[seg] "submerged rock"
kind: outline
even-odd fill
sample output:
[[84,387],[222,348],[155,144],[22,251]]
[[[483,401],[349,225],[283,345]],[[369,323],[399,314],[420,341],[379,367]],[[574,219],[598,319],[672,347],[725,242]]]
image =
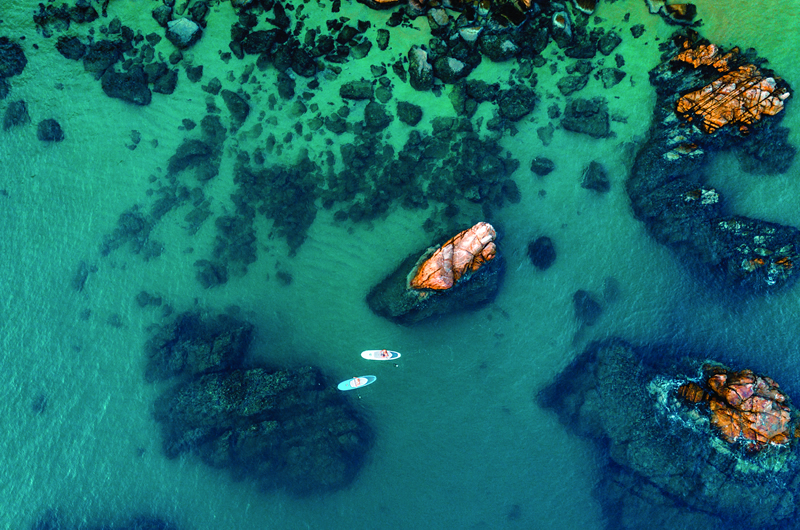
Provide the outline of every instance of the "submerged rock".
[[77,526],[71,526],[61,514],[58,510],[48,510],[37,518],[30,530],[107,530],[111,528],[118,530],[179,530],[178,526],[167,519],[152,515],[146,514],[141,514],[122,521],[105,522],[98,526],[87,527],[85,523]]
[[116,72],[111,69],[107,70],[101,79],[102,88],[105,94],[110,97],[120,99],[127,102],[142,106],[147,105],[151,102],[152,94],[148,86],[146,77],[142,68],[138,67],[124,73]]
[[591,161],[589,165],[584,169],[581,182],[581,187],[603,193],[608,192],[611,186],[609,177],[603,165],[596,161]]
[[556,252],[554,242],[548,237],[542,236],[529,243],[527,251],[529,259],[534,266],[541,270],[546,270],[553,264],[556,258]]
[[420,121],[423,115],[422,108],[418,105],[402,101],[397,102],[397,116],[400,121],[411,126],[417,125]]
[[412,324],[431,316],[483,304],[489,301],[496,295],[503,270],[503,259],[498,253],[494,242],[495,230],[487,223],[479,223],[473,227],[458,234],[440,246],[430,248],[420,256],[416,254],[410,256],[391,274],[371,290],[367,297],[368,304],[375,313],[400,324]]
[[147,344],[148,363],[146,377],[150,382],[180,376],[179,382],[164,392],[155,402],[154,415],[162,430],[164,452],[172,459],[185,452],[196,454],[208,465],[229,470],[238,478],[249,478],[266,488],[282,488],[299,495],[335,490],[347,486],[358,473],[373,439],[372,429],[358,415],[342,393],[315,368],[310,367],[288,370],[271,369],[255,366],[244,368],[242,362],[254,333],[252,324],[226,315],[204,317],[194,311],[179,315],[172,323],[161,328]]
[[229,110],[234,128],[237,128],[242,125],[249,115],[250,109],[249,102],[240,95],[232,91],[223,88],[220,93],[226,106]]
[[23,100],[19,100],[10,103],[6,109],[3,120],[3,129],[8,130],[13,127],[24,125],[30,123],[30,117],[28,113],[26,104]]
[[64,140],[64,133],[58,121],[54,119],[46,119],[39,122],[37,129],[37,137],[40,141],[49,142],[60,142]]
[[299,495],[335,490],[347,486],[356,476],[362,465],[373,436],[367,424],[359,418],[341,393],[314,368],[272,371],[262,368],[239,369],[203,375],[180,384],[168,391],[155,402],[155,417],[162,427],[165,453],[173,458],[186,451],[196,454],[211,467],[229,469],[237,476],[251,478],[264,488],[282,488]]
[[220,315],[210,318],[202,318],[200,314],[195,312],[187,312],[178,316],[169,324],[161,328],[148,342],[146,347],[147,363],[145,378],[149,383],[184,374],[200,374],[227,370],[239,365],[246,354],[253,336],[254,326],[248,322],[238,320],[226,315]]
[[582,325],[593,326],[602,314],[603,308],[591,293],[582,289],[575,292],[573,296],[573,303],[576,320]]
[[516,85],[501,93],[498,103],[498,109],[501,116],[512,121],[516,121],[527,115],[534,109],[536,101],[536,96],[533,90],[523,85]]
[[21,74],[27,63],[27,59],[22,48],[19,44],[12,42],[6,37],[0,37],[0,79],[15,76]]
[[532,159],[531,166],[531,171],[539,177],[543,177],[547,175],[552,172],[555,168],[555,163],[551,160],[545,157],[541,157],[537,156]]
[[610,132],[610,123],[607,102],[604,98],[595,97],[590,99],[580,98],[571,99],[566,106],[564,116],[561,123],[562,127],[567,130],[578,133],[586,134],[595,138],[600,138],[607,137]]

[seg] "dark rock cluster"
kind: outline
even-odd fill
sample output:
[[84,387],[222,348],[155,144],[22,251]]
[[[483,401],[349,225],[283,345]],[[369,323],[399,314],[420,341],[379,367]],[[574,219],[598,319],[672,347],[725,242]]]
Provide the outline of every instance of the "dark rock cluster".
[[176,69],[172,67],[180,58],[173,62],[156,55],[154,46],[161,40],[161,35],[153,34],[145,36],[115,19],[101,29],[100,37],[91,29],[87,37],[79,37],[72,32],[66,33],[71,23],[82,24],[94,22],[99,16],[91,2],[78,0],[73,8],[63,3],[61,7],[41,4],[39,10],[34,16],[34,21],[45,37],[59,35],[55,43],[56,48],[65,58],[82,62],[86,72],[100,80],[103,91],[107,96],[120,99],[136,105],[148,105],[152,98],[152,93],[171,94],[176,88],[178,77]]
[[[232,3],[238,17],[232,26],[229,51],[220,51],[223,62],[250,57],[236,88],[215,78],[205,81],[201,88],[209,94],[202,130],[190,132],[169,160],[166,178],[153,193],[157,200],[149,212],[140,207],[142,231],[119,230],[104,243],[104,251],[118,247],[124,240],[148,240],[149,230],[168,212],[188,204],[187,231],[193,235],[212,214],[213,198],[205,196],[205,182],[218,174],[224,142],[245,126],[252,125],[244,134],[265,134],[257,149],[247,152],[228,141],[236,156],[234,210],[214,220],[217,236],[211,255],[197,257],[197,278],[205,288],[224,284],[231,275],[242,275],[257,258],[256,218],[263,216],[271,221],[272,234],[286,239],[291,255],[301,246],[319,207],[333,209],[335,222],[363,223],[386,215],[394,208],[424,209],[434,206],[434,213],[424,226],[431,232],[465,222],[458,216],[478,203],[487,219],[495,208],[521,200],[520,189],[511,177],[520,164],[478,130],[483,126],[490,131],[515,130],[513,124],[529,115],[538,103],[536,70],[549,62],[541,54],[552,39],[571,62],[566,73],[577,78],[567,91],[574,94],[595,74],[611,87],[623,77],[621,56],[615,57],[617,68],[598,73],[597,66],[621,44],[621,32],[592,27],[590,16],[566,12],[568,31],[554,24],[556,7],[535,3],[525,13],[505,2],[491,3],[488,14],[465,5],[461,12],[445,11],[432,5],[416,10],[402,6],[387,20],[387,26],[408,25],[413,17],[427,16],[432,38],[423,46],[411,47],[393,64],[372,64],[372,76],[335,85],[343,105],[329,110],[314,102],[315,92],[342,72],[342,63],[368,58],[373,45],[386,50],[390,31],[374,29],[369,21],[330,18],[323,29],[308,26],[302,6],[262,0]],[[56,43],[63,56],[83,61],[86,69],[100,78],[107,94],[139,104],[148,101],[160,75],[171,75],[183,56],[177,49],[167,65],[153,49],[161,35],[141,35],[113,20],[103,31],[104,40],[62,35]],[[537,131],[546,145],[559,121],[565,129],[599,138],[611,135],[608,107],[603,98],[569,100],[563,114],[555,103],[548,113],[553,121]],[[395,102],[391,92],[398,81],[438,93],[447,90],[458,119],[430,116],[431,110],[409,101]],[[209,14],[205,1],[156,6],[152,17],[166,30],[177,21],[189,20],[202,29]],[[269,89],[257,80],[259,75],[274,78],[276,93],[263,97],[270,112],[283,107],[297,120],[291,130],[280,135],[268,131],[273,122],[254,106],[257,93]],[[494,61],[518,60],[520,65],[507,85],[470,79],[469,74],[485,58]],[[320,134],[328,135],[330,150],[312,158],[301,151],[294,166],[276,165],[274,156]],[[388,125],[398,121],[409,128],[409,136],[399,151],[384,141]],[[495,105],[494,116],[484,124],[470,121],[481,103]],[[195,83],[204,79],[202,65],[185,65],[188,78]],[[353,134],[341,143],[335,136]],[[327,80],[317,74],[325,70]]]
[[252,479],[264,488],[282,488],[299,495],[336,490],[351,483],[363,464],[373,436],[370,428],[333,384],[315,368],[279,369],[243,365],[242,360],[252,339],[253,325],[227,316],[206,318],[194,313],[178,315],[174,322],[160,329],[149,343],[147,377],[151,380],[178,378],[177,383],[165,391],[155,402],[154,414],[162,429],[164,452],[172,459],[185,452],[196,454],[209,466],[228,470],[238,477]]
[[[786,131],[777,124],[784,113],[764,117],[745,126],[725,125],[709,133],[676,112],[677,102],[683,95],[706,86],[721,76],[717,68],[702,64],[697,67],[674,58],[681,52],[709,45],[695,33],[682,31],[663,46],[663,62],[650,72],[650,79],[657,93],[654,121],[648,139],[639,151],[627,183],[627,189],[636,217],[646,223],[648,230],[659,242],[669,245],[682,255],[687,263],[696,264],[705,277],[727,286],[736,286],[750,292],[774,291],[795,278],[794,265],[800,258],[800,232],[796,228],[733,214],[726,210],[718,192],[703,183],[704,168],[714,152],[735,147],[743,150],[745,159],[757,159],[758,163],[772,165],[776,171],[787,168],[797,150],[786,141]],[[742,65],[764,63],[752,50],[745,52],[734,50],[723,62],[731,71]],[[786,82],[767,69],[760,67],[764,76],[773,76],[778,90],[788,90]],[[727,98],[732,104],[736,104],[736,98]]]

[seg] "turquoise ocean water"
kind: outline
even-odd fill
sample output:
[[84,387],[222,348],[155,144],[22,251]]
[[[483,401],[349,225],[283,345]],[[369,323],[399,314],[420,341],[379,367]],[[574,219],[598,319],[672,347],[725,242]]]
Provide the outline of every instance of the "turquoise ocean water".
[[[497,300],[481,310],[404,328],[373,315],[363,301],[368,290],[410,253],[431,242],[421,225],[431,212],[392,210],[368,226],[334,222],[331,211],[320,210],[298,254],[290,258],[284,240],[269,237],[269,222],[259,220],[258,260],[245,275],[215,289],[203,289],[196,280],[194,262],[214,245],[213,223],[207,222],[195,236],[186,234],[184,212],[171,212],[157,225],[153,237],[165,243],[163,255],[149,262],[123,248],[103,258],[98,247],[124,210],[151,203],[148,193],[185,135],[178,128],[185,117],[199,122],[206,112],[206,95],[199,87],[212,77],[239,77],[243,63],[221,61],[235,17],[227,2],[214,7],[205,36],[188,53],[205,69],[202,83],[189,83],[183,70],[175,93],[139,108],[107,97],[79,63],[65,60],[32,24],[36,0],[3,0],[0,9],[0,34],[22,41],[29,63],[3,103],[24,98],[34,124],[0,134],[0,293],[0,448],[0,528],[25,529],[46,509],[59,509],[71,523],[121,519],[141,511],[169,517],[186,529],[417,528],[605,528],[606,522],[592,492],[600,472],[595,446],[567,432],[552,412],[537,407],[533,396],[593,340],[616,335],[638,344],[669,340],[772,374],[793,396],[800,396],[797,286],[773,296],[741,300],[706,290],[671,252],[654,242],[632,215],[623,185],[630,163],[630,145],[646,135],[654,99],[646,72],[658,62],[657,44],[673,31],[637,0],[600,4],[597,15],[625,32],[621,48],[629,78],[608,91],[594,78],[579,95],[602,94],[609,99],[615,137],[597,140],[556,129],[552,143],[544,147],[535,132],[548,121],[546,109],[559,77],[538,73],[542,104],[500,143],[522,162],[515,176],[522,201],[497,212],[495,222],[503,228],[507,273]],[[142,289],[158,295],[178,311],[199,307],[219,312],[234,304],[257,328],[253,357],[284,365],[314,364],[342,380],[364,370],[359,351],[387,347],[404,353],[400,366],[369,366],[380,380],[353,399],[376,429],[376,443],[354,485],[334,494],[297,499],[279,492],[261,492],[189,457],[166,460],[150,408],[161,387],[143,382],[144,346],[151,324],[163,322],[159,309],[141,309],[134,298]],[[800,70],[790,41],[800,22],[762,14],[775,8],[772,2],[698,1],[703,35],[724,46],[754,46],[793,87],[800,87]],[[715,159],[710,177],[737,212],[800,227],[798,165],[776,177],[741,172],[733,155]],[[277,119],[266,128],[280,139],[294,124],[288,105],[267,109],[268,88],[251,103],[255,108],[237,140],[240,148],[253,148],[266,140],[255,127],[258,112]],[[619,287],[596,326],[581,329],[573,318],[572,293],[581,288],[600,294],[611,281]],[[338,85],[370,74],[367,60],[348,63],[338,78],[323,71],[315,102],[333,109],[339,107]],[[145,0],[112,0],[108,13],[145,34],[158,30]],[[227,145],[219,176],[206,186],[215,216],[231,210],[233,146]],[[435,116],[455,116],[448,97],[419,93],[397,81],[394,95],[424,106],[423,131]],[[373,49],[369,58],[389,62],[415,42],[426,43],[427,22],[420,17],[411,28],[395,30],[388,51]],[[556,241],[559,259],[545,273],[534,269],[525,254],[528,241],[544,234]],[[610,172],[611,192],[598,196],[578,186],[583,166],[600,159]],[[274,161],[291,165],[303,149],[313,158],[325,154],[324,134],[307,143],[298,137]],[[50,145],[36,140],[35,123],[51,116],[61,123],[67,139]],[[389,15],[346,0],[339,15],[383,25]],[[508,81],[516,64],[483,62],[472,77]],[[794,145],[800,143],[800,110],[790,101],[784,121]],[[534,155],[556,160],[557,170],[541,180],[528,170]],[[81,261],[97,268],[80,293],[69,285]],[[329,7],[306,4],[307,25],[325,26]],[[647,27],[644,37],[634,41],[621,20],[626,13]],[[400,147],[409,128],[396,120],[389,131]],[[275,271],[290,272],[293,282],[282,286]],[[130,150],[132,129],[142,133],[138,148]],[[257,74],[264,86],[271,87],[270,71]],[[491,108],[483,103],[477,116],[491,117]]]

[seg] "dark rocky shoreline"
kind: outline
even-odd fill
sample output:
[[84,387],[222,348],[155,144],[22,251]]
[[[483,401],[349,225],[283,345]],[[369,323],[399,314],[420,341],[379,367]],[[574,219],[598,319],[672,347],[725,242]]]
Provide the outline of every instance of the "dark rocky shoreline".
[[[694,32],[676,34],[671,41],[663,44],[663,62],[649,73],[658,96],[653,124],[647,140],[638,153],[626,185],[635,216],[646,223],[649,232],[656,240],[673,248],[698,271],[720,287],[752,293],[774,292],[795,280],[794,265],[800,257],[800,231],[796,228],[736,215],[728,211],[720,193],[703,183],[703,171],[713,153],[736,147],[753,166],[766,165],[775,173],[787,170],[797,150],[786,142],[786,130],[778,125],[784,113],[765,117],[745,126],[726,125],[710,133],[676,115],[676,105],[680,97],[707,84],[720,77],[720,72],[709,66],[696,67],[674,59],[681,51],[710,45]],[[737,53],[734,49],[726,63],[730,72],[749,64],[762,65],[765,61],[752,50]],[[789,85],[769,69],[760,66],[764,76],[776,80],[778,90],[791,95]]]

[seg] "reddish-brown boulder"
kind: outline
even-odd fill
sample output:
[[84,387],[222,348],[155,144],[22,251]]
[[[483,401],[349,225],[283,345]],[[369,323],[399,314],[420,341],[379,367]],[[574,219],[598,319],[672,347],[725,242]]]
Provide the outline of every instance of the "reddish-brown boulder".
[[788,445],[794,436],[793,427],[793,418],[796,414],[787,397],[780,389],[777,383],[769,377],[757,375],[750,370],[734,372],[718,366],[705,365],[704,374],[700,381],[685,383],[678,388],[677,393],[683,400],[693,403],[707,403],[710,414],[710,423],[717,431],[722,439],[732,444],[740,443],[749,451],[755,453],[770,445]]
[[723,75],[700,89],[683,95],[677,102],[677,112],[688,121],[700,120],[699,126],[705,133],[712,133],[724,125],[737,125],[744,130],[749,125],[759,120],[763,114],[774,115],[782,111],[784,107],[784,101],[791,95],[787,89],[779,85],[775,78],[766,76],[753,64],[745,64],[733,69],[730,63],[734,63],[739,51],[736,47],[724,56],[715,44],[700,44],[692,47],[687,39],[682,50],[671,61],[691,64],[695,68],[702,66],[711,66]]
[[476,271],[485,263],[495,258],[496,248],[494,241],[496,234],[494,229],[489,223],[480,222],[472,227],[461,232],[446,242],[440,247],[418,267],[409,283],[410,288],[440,290],[449,289],[465,274]]

